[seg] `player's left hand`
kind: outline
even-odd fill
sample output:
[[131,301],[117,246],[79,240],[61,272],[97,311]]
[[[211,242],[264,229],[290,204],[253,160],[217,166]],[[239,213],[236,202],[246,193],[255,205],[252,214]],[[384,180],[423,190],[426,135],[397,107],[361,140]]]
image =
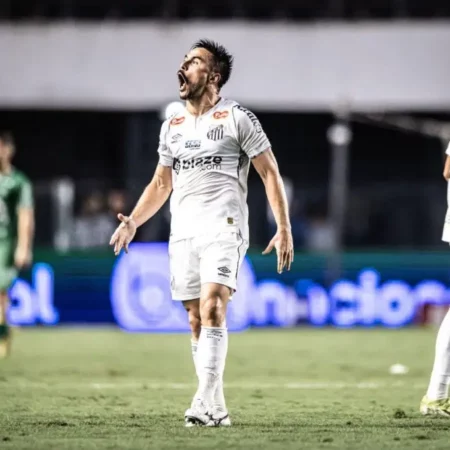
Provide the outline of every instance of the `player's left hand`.
[[291,265],[294,259],[294,254],[293,241],[292,234],[290,229],[279,229],[275,235],[272,239],[267,247],[262,254],[264,255],[269,254],[275,247],[277,254],[277,269],[278,273],[282,273],[284,269],[290,270]]
[[15,251],[14,258],[14,263],[16,268],[20,270],[30,265],[32,260],[32,254],[30,250],[29,249],[18,246]]

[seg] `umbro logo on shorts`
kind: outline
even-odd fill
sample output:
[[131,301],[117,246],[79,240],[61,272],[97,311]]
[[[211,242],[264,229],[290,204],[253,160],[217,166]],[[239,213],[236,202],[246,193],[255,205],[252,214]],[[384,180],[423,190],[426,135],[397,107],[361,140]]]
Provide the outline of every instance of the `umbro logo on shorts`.
[[227,275],[231,273],[232,272],[228,268],[223,266],[218,268],[219,274],[219,276],[229,277],[229,275]]

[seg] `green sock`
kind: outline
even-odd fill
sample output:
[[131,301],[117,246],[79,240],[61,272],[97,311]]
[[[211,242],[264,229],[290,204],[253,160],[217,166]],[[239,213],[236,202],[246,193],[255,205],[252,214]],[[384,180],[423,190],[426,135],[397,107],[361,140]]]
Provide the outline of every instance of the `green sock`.
[[6,324],[0,324],[0,340],[6,339],[8,337],[9,333],[9,326]]

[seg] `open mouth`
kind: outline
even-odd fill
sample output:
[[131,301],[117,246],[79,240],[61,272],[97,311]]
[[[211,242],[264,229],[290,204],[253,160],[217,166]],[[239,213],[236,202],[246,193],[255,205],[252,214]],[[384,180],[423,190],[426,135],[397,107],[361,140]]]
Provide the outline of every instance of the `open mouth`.
[[184,90],[187,86],[187,82],[188,82],[186,77],[182,71],[178,71],[177,76],[178,74],[178,78],[180,90]]

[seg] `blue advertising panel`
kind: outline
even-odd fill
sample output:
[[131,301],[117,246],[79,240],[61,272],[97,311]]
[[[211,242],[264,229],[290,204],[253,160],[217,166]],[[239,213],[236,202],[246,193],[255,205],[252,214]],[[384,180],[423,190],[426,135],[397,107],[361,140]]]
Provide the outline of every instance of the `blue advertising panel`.
[[[361,254],[344,255],[343,262],[344,277],[330,286],[325,284],[326,260],[321,256],[296,255],[296,264],[290,272],[278,276],[274,257],[265,258],[251,253],[244,262],[238,280],[238,290],[233,297],[227,317],[228,329],[238,331],[253,326],[269,326],[288,327],[301,325],[346,327],[369,326],[401,327],[416,322],[426,306],[433,305],[443,308],[450,303],[449,272],[446,266],[447,254],[418,254],[412,259],[410,255],[388,254],[379,255]],[[171,301],[169,265],[167,243],[133,244],[129,254],[123,254],[116,259],[109,253],[82,253],[63,255],[50,252],[38,252],[39,261],[32,269],[16,280],[10,291],[12,302],[9,312],[10,323],[21,325],[53,325],[70,323],[91,324],[111,323],[131,332],[159,332],[188,331],[188,324],[186,314],[180,302]],[[368,262],[373,262],[376,268],[369,267]]]

